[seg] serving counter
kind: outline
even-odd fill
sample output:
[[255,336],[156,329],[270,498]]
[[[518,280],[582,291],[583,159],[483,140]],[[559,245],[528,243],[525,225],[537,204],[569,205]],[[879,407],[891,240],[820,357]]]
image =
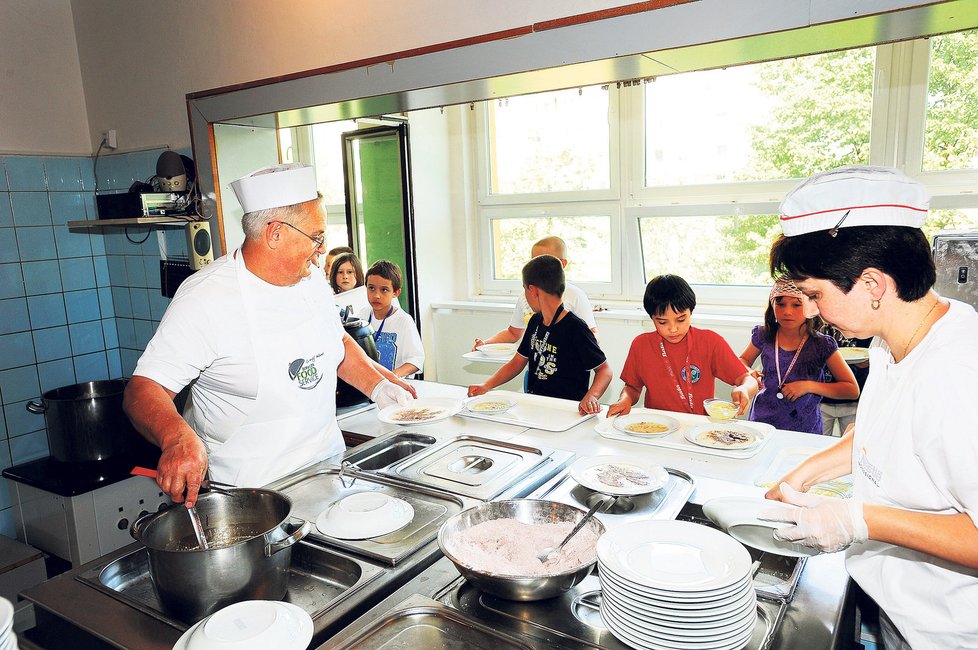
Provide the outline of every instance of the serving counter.
[[[682,515],[690,519],[703,515],[697,507],[714,496],[762,495],[765,489],[757,485],[785,460],[787,451],[799,458],[832,444],[835,439],[784,431],[773,432],[757,454],[749,458],[733,459],[680,448],[662,448],[601,436],[594,426],[601,421],[591,417],[564,431],[547,431],[456,415],[432,424],[405,426],[380,422],[375,408],[355,410],[340,417],[340,427],[348,439],[370,441],[376,437],[388,441],[407,431],[416,438],[444,443],[447,454],[458,441],[497,441],[502,448],[552,450],[547,474],[534,483],[519,484],[521,493],[500,493],[490,499],[529,495],[534,490],[545,490],[574,457],[607,454],[641,456],[691,479],[685,495],[692,493]],[[68,639],[79,648],[134,648],[156,650],[170,649],[183,631],[162,617],[98,584],[98,576],[107,566],[140,550],[135,544],[34,587],[23,594],[34,603],[37,626],[22,637],[21,648],[63,648]],[[348,596],[338,597],[315,620],[315,634],[311,647],[330,646],[378,618],[412,594],[449,603],[461,580],[455,566],[441,557],[433,537],[429,533],[417,552],[392,564],[357,553],[362,549],[323,546],[318,539],[305,542],[357,561],[369,577],[369,585]],[[794,588],[794,595],[779,612],[777,632],[765,647],[833,648],[850,646],[856,633],[848,580],[841,553],[809,558]],[[268,486],[285,489],[308,476],[334,474],[344,459],[336,456]],[[464,397],[464,387],[414,381],[419,397]],[[705,417],[674,414],[686,426],[706,421]],[[393,476],[377,483],[384,489],[394,488],[401,477]],[[364,448],[347,452],[345,458],[362,458]],[[362,478],[367,483],[373,476],[367,471]],[[474,493],[476,500],[486,496]]]

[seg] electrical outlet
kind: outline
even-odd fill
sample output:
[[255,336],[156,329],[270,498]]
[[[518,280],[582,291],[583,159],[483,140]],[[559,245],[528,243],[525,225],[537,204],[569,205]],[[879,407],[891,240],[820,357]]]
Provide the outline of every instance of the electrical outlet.
[[117,138],[117,131],[114,129],[109,129],[111,130],[104,131],[102,135],[104,147],[111,149],[115,149],[118,147]]

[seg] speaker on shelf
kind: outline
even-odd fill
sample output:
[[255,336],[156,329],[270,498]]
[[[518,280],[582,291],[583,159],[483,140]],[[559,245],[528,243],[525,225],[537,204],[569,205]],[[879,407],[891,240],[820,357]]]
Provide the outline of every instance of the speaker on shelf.
[[196,221],[188,223],[186,228],[187,236],[187,240],[188,256],[191,268],[196,271],[211,263],[213,259],[212,241],[208,221]]

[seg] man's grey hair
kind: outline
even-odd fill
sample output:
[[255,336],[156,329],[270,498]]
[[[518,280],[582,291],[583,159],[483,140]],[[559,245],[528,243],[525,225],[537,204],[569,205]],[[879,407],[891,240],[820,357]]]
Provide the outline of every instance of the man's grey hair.
[[[266,224],[273,221],[279,221],[291,224],[302,214],[303,206],[310,201],[286,206],[276,207],[245,213],[242,217],[242,229],[247,239],[259,238]],[[311,201],[321,202],[321,195]]]

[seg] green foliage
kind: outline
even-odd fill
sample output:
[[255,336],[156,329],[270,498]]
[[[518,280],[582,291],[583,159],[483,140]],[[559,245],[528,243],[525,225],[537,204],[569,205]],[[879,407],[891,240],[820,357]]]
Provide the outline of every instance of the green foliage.
[[973,31],[945,35],[932,39],[930,70],[928,86],[928,104],[923,168],[927,170],[957,169],[978,167],[978,69],[978,29]]

